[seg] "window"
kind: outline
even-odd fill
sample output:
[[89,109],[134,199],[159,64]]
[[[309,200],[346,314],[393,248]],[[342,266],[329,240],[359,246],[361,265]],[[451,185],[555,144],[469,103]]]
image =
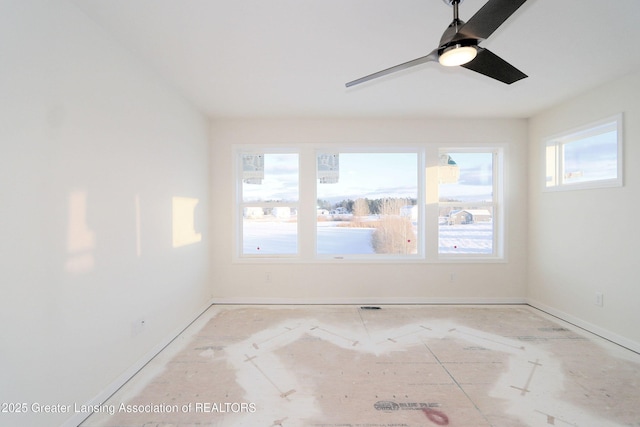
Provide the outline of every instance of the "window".
[[499,151],[441,150],[439,159],[438,172],[438,252],[440,256],[499,256],[499,249],[497,245],[497,220],[499,216],[497,183],[499,159]]
[[504,148],[500,145],[484,148],[473,146],[442,147],[435,144],[420,146],[315,146],[309,143],[286,147],[237,146],[233,149],[236,175],[234,261],[269,262],[275,259],[291,262],[433,262],[501,260],[504,256],[504,228],[502,200],[502,161]]
[[316,254],[323,256],[365,255],[376,256],[411,256],[419,253],[418,161],[418,152],[323,152],[317,152],[317,195],[318,201],[316,235]]
[[259,256],[294,255],[298,254],[298,229],[297,218],[299,195],[299,170],[297,153],[267,153],[241,152],[238,156],[240,174],[238,174],[240,195],[239,211],[241,227],[241,255]]
[[618,115],[547,139],[545,145],[545,189],[550,190],[563,190],[618,186],[622,186],[622,115]]

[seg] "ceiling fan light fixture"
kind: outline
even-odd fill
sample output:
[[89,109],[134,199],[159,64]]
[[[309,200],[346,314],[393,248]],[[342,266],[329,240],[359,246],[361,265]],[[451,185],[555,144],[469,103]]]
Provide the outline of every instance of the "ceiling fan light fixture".
[[459,43],[444,50],[442,54],[439,57],[439,63],[444,66],[457,66],[465,64],[471,61],[475,58],[477,54],[477,50],[472,46],[461,46]]

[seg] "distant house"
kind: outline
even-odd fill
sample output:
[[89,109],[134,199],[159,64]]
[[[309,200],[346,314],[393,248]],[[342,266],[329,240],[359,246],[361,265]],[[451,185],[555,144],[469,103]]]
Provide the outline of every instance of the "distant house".
[[347,209],[344,207],[337,207],[329,212],[331,213],[329,214],[336,215],[343,215],[348,213]]
[[290,218],[292,214],[291,208],[289,207],[274,207],[272,210],[272,215],[277,218],[283,219]]
[[247,207],[243,209],[243,217],[253,219],[257,218],[261,218],[264,216],[264,212],[263,208],[259,207]]
[[466,210],[457,210],[449,212],[448,223],[449,225],[466,224],[473,224],[483,222],[490,222],[492,219],[490,211],[485,209],[470,209]]

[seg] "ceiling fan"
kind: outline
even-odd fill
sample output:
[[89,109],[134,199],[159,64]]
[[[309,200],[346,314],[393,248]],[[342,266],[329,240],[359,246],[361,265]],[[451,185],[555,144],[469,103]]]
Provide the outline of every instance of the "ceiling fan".
[[477,45],[482,41],[486,39],[522,5],[527,0],[490,0],[473,16],[466,23],[459,19],[458,6],[464,0],[442,0],[447,4],[453,7],[453,20],[443,34],[438,47],[427,55],[386,69],[346,83],[346,88],[405,69],[428,62],[436,61],[445,66],[461,66],[505,83],[511,84],[528,76],[490,51]]

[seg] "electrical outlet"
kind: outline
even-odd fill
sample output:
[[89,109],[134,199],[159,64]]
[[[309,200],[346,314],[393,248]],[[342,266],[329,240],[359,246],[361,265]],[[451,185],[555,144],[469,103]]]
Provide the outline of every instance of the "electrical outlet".
[[595,305],[601,307],[603,306],[603,293],[601,292],[596,292],[595,295]]
[[266,272],[265,275],[265,281],[266,283],[270,283],[272,278],[271,272]]
[[450,274],[450,282],[454,282],[456,278],[456,273],[452,272]]

